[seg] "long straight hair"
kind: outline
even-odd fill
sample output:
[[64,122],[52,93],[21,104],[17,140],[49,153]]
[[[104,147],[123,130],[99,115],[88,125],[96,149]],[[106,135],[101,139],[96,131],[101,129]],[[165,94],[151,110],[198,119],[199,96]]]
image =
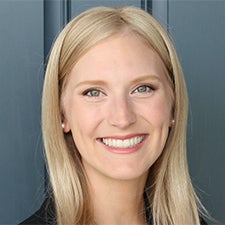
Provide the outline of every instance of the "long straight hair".
[[188,105],[187,93],[181,66],[174,47],[168,35],[155,19],[147,13],[134,7],[109,8],[105,7],[97,7],[83,13],[71,21],[62,31],[57,38],[51,51],[45,76],[42,104],[42,124],[44,144],[49,176],[54,198],[57,216],[57,222],[59,225],[70,224],[94,224],[94,217],[88,191],[87,182],[79,153],[73,140],[71,133],[64,134],[61,125],[63,118],[62,95],[71,70],[78,60],[92,47],[102,40],[113,35],[127,32],[131,32],[136,34],[158,53],[167,68],[169,82],[173,91],[173,114],[175,122],[169,133],[168,139],[162,154],[152,166],[147,180],[145,190],[149,199],[154,225],[200,224],[199,217],[199,212],[202,206],[196,195],[192,186],[188,170],[186,152],[186,132]]

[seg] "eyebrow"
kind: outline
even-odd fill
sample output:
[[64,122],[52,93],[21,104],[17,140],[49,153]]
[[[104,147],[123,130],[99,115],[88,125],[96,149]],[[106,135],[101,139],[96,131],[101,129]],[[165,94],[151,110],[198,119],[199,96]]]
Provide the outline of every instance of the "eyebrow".
[[[102,80],[84,80],[86,81],[79,82],[79,83],[75,85],[75,89],[76,88],[83,85],[90,85],[103,86],[107,86],[107,82]],[[141,76],[131,81],[131,84],[133,84],[141,82],[148,80],[154,80],[161,81],[161,80],[158,76],[154,75],[143,75],[145,76]]]
[[131,81],[133,82],[130,83],[137,83],[142,82],[148,80],[154,80],[161,81],[160,77],[156,75],[143,75],[145,76],[141,76]]
[[106,82],[102,80],[88,80],[80,82],[79,83],[75,85],[75,89],[76,88],[83,85],[91,85],[89,84],[93,85],[100,86],[106,85]]

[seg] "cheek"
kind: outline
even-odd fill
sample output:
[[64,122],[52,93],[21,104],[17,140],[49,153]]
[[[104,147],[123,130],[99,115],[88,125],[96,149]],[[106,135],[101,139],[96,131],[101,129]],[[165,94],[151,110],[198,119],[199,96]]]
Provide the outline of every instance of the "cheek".
[[171,109],[167,104],[163,103],[161,104],[157,104],[156,108],[155,108],[156,110],[154,112],[155,117],[157,122],[162,125],[166,125],[168,128],[170,123],[171,117]]
[[70,104],[71,106],[68,111],[68,122],[72,131],[72,133],[76,133],[81,135],[85,133],[86,134],[90,133],[94,131],[99,122],[101,113],[99,112],[99,108],[93,107],[91,107],[87,105],[82,102],[74,100],[72,104]]
[[167,125],[165,126],[169,127],[172,116],[172,108],[169,100],[167,101],[166,102],[165,98],[157,98],[152,101],[148,103],[142,105],[139,112],[143,115],[144,112],[144,116],[152,125],[157,126],[162,126]]
[[167,124],[169,128],[172,119],[173,117],[172,108],[173,103],[172,99],[171,94],[170,92],[164,92],[155,103],[156,112],[154,113],[157,113],[159,117],[159,121],[161,121]]

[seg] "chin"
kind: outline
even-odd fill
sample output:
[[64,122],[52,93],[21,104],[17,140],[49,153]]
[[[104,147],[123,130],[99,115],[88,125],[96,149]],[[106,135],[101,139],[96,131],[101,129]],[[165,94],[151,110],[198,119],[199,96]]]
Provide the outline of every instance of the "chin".
[[112,172],[107,174],[108,177],[114,180],[123,181],[141,180],[145,180],[147,179],[148,171],[150,170],[146,170],[138,171],[135,169],[119,168],[121,169],[114,171],[110,171]]

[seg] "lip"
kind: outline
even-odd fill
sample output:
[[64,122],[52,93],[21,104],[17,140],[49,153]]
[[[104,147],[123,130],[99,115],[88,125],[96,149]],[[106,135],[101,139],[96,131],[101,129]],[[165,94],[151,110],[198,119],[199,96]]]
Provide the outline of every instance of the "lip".
[[[145,141],[148,135],[149,134],[143,133],[139,133],[137,134],[130,134],[121,136],[121,135],[112,136],[108,136],[99,138],[97,138],[97,141],[102,145],[103,145],[106,150],[113,153],[120,154],[130,154],[139,151],[144,144]],[[134,146],[124,147],[117,147],[106,145],[103,141],[103,139],[119,140],[121,141],[131,139],[133,138],[141,138],[138,140],[141,140],[140,143],[135,144]]]

